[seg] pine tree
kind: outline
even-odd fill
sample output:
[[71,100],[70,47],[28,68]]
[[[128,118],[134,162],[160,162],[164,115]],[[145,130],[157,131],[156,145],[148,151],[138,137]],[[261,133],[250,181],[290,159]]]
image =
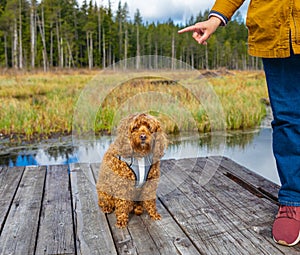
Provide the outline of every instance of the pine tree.
[[137,70],[140,69],[140,61],[141,53],[140,36],[140,27],[142,23],[142,18],[139,9],[137,9],[135,14],[134,17],[134,23],[136,30],[136,68]]
[[[28,68],[32,69],[43,67],[44,71],[54,68],[71,68],[75,67],[92,68],[96,67],[103,68],[114,64],[119,61],[124,60],[124,68],[127,69],[127,58],[136,57],[136,69],[141,68],[141,55],[166,56],[172,58],[171,68],[175,68],[175,59],[178,59],[198,69],[215,69],[223,67],[234,69],[262,69],[261,59],[249,56],[247,52],[247,30],[240,12],[236,14],[226,28],[219,28],[210,38],[206,47],[200,46],[194,41],[190,34],[178,35],[177,31],[186,25],[191,25],[196,22],[206,20],[209,14],[208,10],[203,11],[187,20],[185,25],[177,25],[170,19],[165,22],[144,22],[141,12],[137,9],[132,20],[129,16],[128,5],[120,0],[115,14],[112,10],[110,0],[107,7],[97,5],[97,1],[91,0],[84,0],[80,8],[76,0],[0,0],[0,67],[11,67],[17,69]],[[159,67],[158,57],[154,57],[146,64],[150,69]]]

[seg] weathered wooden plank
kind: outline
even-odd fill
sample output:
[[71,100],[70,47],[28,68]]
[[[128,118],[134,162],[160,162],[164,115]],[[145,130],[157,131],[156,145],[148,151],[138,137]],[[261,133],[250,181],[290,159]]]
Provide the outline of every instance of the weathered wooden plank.
[[[142,218],[147,215],[144,215],[141,217],[134,215],[132,215],[128,227],[129,232],[133,240],[133,243],[137,251],[137,254],[141,255],[152,254],[161,254],[158,247],[157,246],[154,239],[152,237],[147,225],[142,221]],[[171,253],[167,253],[170,254],[174,254],[172,251]]]
[[150,236],[148,231],[145,228],[144,224],[142,224],[140,217],[133,215],[130,217],[130,221],[128,227],[123,229],[119,229],[115,227],[116,222],[116,218],[114,213],[108,215],[108,217],[114,239],[118,253],[118,254],[123,255],[128,254],[132,255],[139,254],[137,255],[144,254],[160,254],[156,246]]
[[128,254],[132,255],[136,254],[140,255],[142,254],[146,255],[151,254],[193,254],[199,254],[190,241],[169,214],[159,202],[158,205],[159,211],[162,216],[162,220],[156,221],[151,220],[149,216],[145,214],[141,216],[131,215],[128,227],[124,229],[115,228],[116,218],[114,213],[108,215],[108,217],[118,252],[118,254],[123,255]]
[[121,255],[127,254],[130,255],[136,255],[138,254],[136,245],[134,242],[133,238],[130,233],[128,229],[129,228],[120,229],[116,228],[115,224],[116,222],[116,218],[114,214],[112,213],[107,216],[110,224],[110,226],[118,254]]
[[98,207],[94,176],[88,164],[70,164],[71,185],[73,201],[73,209],[75,225],[75,234],[76,238],[77,254],[85,254],[102,255],[117,254],[116,250],[106,217],[100,211]]
[[[250,228],[256,232],[256,237],[259,238],[263,236],[269,243],[277,249],[281,251],[285,254],[288,252],[290,254],[298,254],[300,251],[300,247],[296,246],[292,248],[288,248],[283,246],[277,245],[273,242],[271,234],[271,228],[277,212],[278,208],[274,203],[274,199],[267,200],[260,196],[259,192],[263,190],[267,190],[271,194],[276,189],[277,185],[269,181],[234,162],[228,159],[225,161],[231,161],[226,163],[227,167],[229,164],[233,175],[235,174],[243,180],[243,178],[252,185],[258,185],[257,194],[250,189],[250,192],[256,195],[250,196],[250,194],[248,199],[240,196],[241,194],[240,192],[238,197],[235,190],[231,194],[227,193],[222,194],[224,200],[224,196],[237,205],[236,215],[240,216],[246,224],[246,225],[252,227]],[[219,168],[220,172],[224,174],[224,170],[223,165],[224,161],[223,160]],[[227,171],[229,169],[226,167]]]
[[[228,210],[233,209],[235,214],[240,215],[242,221],[253,224],[254,220],[258,225],[259,223],[263,224],[266,219],[266,215],[271,220],[273,219],[273,216],[276,211],[277,207],[272,203],[262,197],[254,195],[246,189],[239,185],[235,182],[223,175],[223,172],[218,170],[208,184],[203,186],[201,195],[207,195],[207,199],[211,202],[214,198],[216,202],[214,206],[217,204],[223,203],[224,205],[228,205]],[[189,175],[196,183],[200,172],[204,170],[200,168],[195,168],[193,172]],[[205,167],[210,166],[205,171],[211,171],[210,167],[216,167],[213,165],[207,165],[206,163]],[[257,212],[260,212],[260,216],[264,217],[257,217]],[[263,213],[267,214],[262,216],[262,212]],[[257,221],[262,220],[262,223]],[[271,210],[271,216],[270,213],[270,208]]]
[[16,193],[18,186],[23,174],[25,167],[16,167],[12,168],[4,167],[0,167],[0,234],[5,222],[5,220],[12,203],[12,201]]
[[[264,254],[265,253],[258,253],[257,249],[255,253],[248,247],[250,246],[248,240],[244,237],[242,233],[245,229],[242,225],[238,228],[239,222],[229,217],[230,216],[225,217],[227,213],[218,208],[209,208],[207,204],[202,204],[198,202],[193,202],[190,198],[186,196],[180,191],[172,195],[173,198],[167,201],[169,208],[174,207],[176,213],[174,216],[184,229],[187,234],[192,238],[193,242],[197,245],[199,250],[204,254]],[[279,253],[270,253],[273,254],[281,254]]]
[[119,229],[115,227],[116,219],[114,214],[108,215],[109,220],[118,252],[118,254],[123,255],[127,254],[131,255],[142,254],[146,255],[151,254],[159,254],[166,255],[170,254],[187,255],[195,255],[200,254],[193,244],[162,205],[159,201],[158,203],[158,209],[162,216],[162,219],[158,221],[154,221],[144,214],[141,216],[131,215],[128,227],[124,229]]
[[47,169],[46,182],[40,220],[40,225],[37,242],[36,254],[75,254],[75,247],[72,215],[71,198],[69,181],[68,166],[66,165],[61,165],[59,166],[49,166]]
[[96,182],[98,177],[100,166],[100,164],[98,163],[93,163],[89,166],[91,166],[91,170],[92,170],[95,181]]
[[[231,215],[238,218],[248,230],[244,234],[246,238],[250,240],[254,244],[256,243],[259,248],[263,250],[264,254],[273,254],[271,251],[275,248],[285,253],[288,251],[292,254],[298,251],[298,247],[296,247],[291,251],[285,247],[276,245],[273,241],[271,235],[271,229],[277,210],[277,206],[272,202],[261,197],[259,193],[254,192],[246,190],[241,186],[237,185],[229,179],[224,178],[224,174],[219,176],[221,177],[215,180],[215,187],[219,183],[223,183],[222,186],[230,187],[224,190],[226,192],[213,193],[212,195],[220,201],[222,201],[224,205],[228,205],[228,211],[231,211]],[[262,238],[268,242],[256,242]],[[235,164],[233,161],[232,165],[234,170]],[[251,231],[251,237],[248,236]],[[210,187],[206,185],[206,189]],[[265,184],[268,186],[267,181]]]
[[191,255],[195,255],[200,254],[196,247],[194,245],[189,238],[183,231],[167,210],[164,207],[160,201],[158,201],[157,206],[159,212],[162,216],[162,219],[158,221],[153,221],[148,217],[141,217],[143,222],[159,250],[160,254],[166,254],[164,255],[170,254]]
[[34,252],[38,227],[39,217],[42,200],[43,190],[45,177],[46,167],[26,167],[24,174],[15,197],[0,238],[0,254],[34,254]]
[[[212,164],[206,164],[205,160],[199,160],[191,172],[189,169],[187,172],[183,170],[181,173],[181,178],[186,179],[191,178],[193,181],[193,189],[182,190],[186,193],[191,195],[206,196],[210,203],[214,206],[218,206],[219,204],[228,200],[228,205],[235,210],[242,210],[237,212],[242,215],[249,213],[248,207],[253,209],[254,213],[255,211],[253,207],[257,204],[256,199],[262,204],[268,203],[268,201],[263,200],[253,195],[246,190],[241,187],[218,171],[214,170],[210,168],[216,167]],[[199,184],[199,176],[204,176],[203,171],[211,172],[215,171],[214,175],[209,182],[205,185]],[[238,196],[238,200],[236,196],[237,194],[237,189],[244,191]],[[184,160],[188,169],[190,166],[189,160]],[[267,206],[268,209],[270,207],[275,208],[277,207],[272,204]],[[247,219],[252,222],[251,214]],[[241,207],[240,203],[242,200],[243,206]],[[181,187],[180,185],[181,189],[187,185]],[[214,204],[211,203],[215,200]],[[252,202],[254,198],[255,202]]]
[[[108,215],[110,227],[104,214],[98,209],[95,185],[95,179],[98,174],[99,164],[83,164],[71,165],[71,184],[74,208],[73,215],[75,221],[77,254],[202,254],[284,254],[295,255],[300,253],[300,246],[288,248],[274,244],[271,235],[271,228],[277,208],[275,204],[258,194],[263,190],[274,195],[279,187],[230,160],[218,157],[178,160],[167,160],[162,163],[162,177],[159,186],[159,195],[160,199],[157,204],[159,211],[163,217],[161,221],[152,221],[145,212],[141,217],[132,215],[128,228],[121,230],[115,228],[115,214]],[[72,240],[72,229],[71,211],[68,215],[57,215],[52,222],[71,222],[69,227],[57,232],[60,227],[55,223],[50,227],[50,218],[62,209],[70,208],[70,193],[66,176],[66,168],[61,172],[56,172],[58,167],[50,167],[47,175],[44,200],[42,198],[45,173],[45,167],[35,167],[17,168],[18,172],[14,172],[4,167],[0,167],[0,212],[4,211],[2,218],[7,221],[1,225],[2,231],[0,238],[0,254],[34,254],[35,239],[38,234],[36,254],[58,253],[69,254],[74,254],[70,241],[51,240],[51,234],[64,237],[56,238],[63,240],[68,236]],[[251,190],[247,189],[229,175],[235,176],[251,185]],[[42,249],[41,240],[45,240],[46,247]],[[54,251],[50,251],[50,246],[59,248]],[[36,231],[40,221],[40,232]],[[39,209],[43,200],[43,208]],[[42,214],[39,221],[40,209]],[[75,241],[73,236],[73,249]]]
[[[203,166],[206,165],[205,171],[215,171],[209,168],[202,160],[201,167],[195,166],[193,171],[187,170],[187,176],[184,176],[185,171],[182,171],[182,178],[186,181],[174,191],[161,198],[163,202],[173,214],[176,219],[193,240],[193,241],[204,254],[285,254],[285,248],[276,246],[271,239],[270,231],[271,223],[273,219],[276,206],[268,201],[254,196],[246,190],[229,179],[222,173],[216,172],[210,182],[205,185],[199,185],[199,175],[203,175]],[[185,163],[187,168],[191,166],[190,162],[186,159]],[[295,250],[289,254],[294,254]],[[166,162],[168,165],[172,162]],[[165,163],[164,167],[168,167]]]

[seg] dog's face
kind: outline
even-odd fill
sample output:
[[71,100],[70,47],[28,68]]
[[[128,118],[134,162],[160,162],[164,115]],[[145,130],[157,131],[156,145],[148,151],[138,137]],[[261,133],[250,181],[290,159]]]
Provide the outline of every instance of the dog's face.
[[134,114],[129,116],[122,119],[119,125],[116,139],[114,145],[116,151],[116,155],[120,155],[124,157],[130,157],[134,154],[137,156],[143,157],[152,152],[154,162],[158,161],[164,154],[164,151],[167,146],[167,141],[166,136],[162,129],[159,121],[154,117],[144,113],[139,114]]
[[132,119],[132,121],[129,126],[129,134],[131,146],[134,152],[143,155],[150,153],[152,151],[155,141],[156,134],[160,129],[160,125],[158,121],[153,117],[149,115],[143,114],[139,114]]

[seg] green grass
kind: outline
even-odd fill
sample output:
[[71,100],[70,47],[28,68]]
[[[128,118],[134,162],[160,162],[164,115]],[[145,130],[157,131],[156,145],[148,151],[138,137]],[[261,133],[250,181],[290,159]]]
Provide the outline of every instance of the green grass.
[[[177,83],[168,84],[160,82],[162,78],[152,77],[132,79],[117,85],[102,102],[100,108],[97,104],[101,93],[95,94],[92,100],[85,103],[92,108],[97,106],[96,113],[94,117],[93,127],[81,125],[81,132],[93,131],[97,133],[102,132],[110,132],[121,117],[130,113],[145,110],[157,116],[162,122],[168,133],[196,130],[200,132],[206,132],[226,129],[230,130],[251,128],[259,125],[266,113],[265,107],[261,102],[261,98],[267,98],[267,91],[263,72],[236,72],[231,75],[202,79],[189,79],[183,75],[176,76]],[[0,80],[0,134],[16,139],[24,139],[45,138],[50,137],[54,134],[68,134],[72,132],[74,112],[78,99],[82,92],[98,73],[94,72],[78,72],[74,71],[69,73],[51,73],[19,74],[1,75]],[[118,74],[101,74],[100,80],[112,84],[121,80]],[[207,88],[207,84],[212,85],[213,92]],[[219,100],[220,104],[216,105],[215,97]],[[160,73],[160,77],[169,76]],[[138,77],[143,77],[142,72]]]

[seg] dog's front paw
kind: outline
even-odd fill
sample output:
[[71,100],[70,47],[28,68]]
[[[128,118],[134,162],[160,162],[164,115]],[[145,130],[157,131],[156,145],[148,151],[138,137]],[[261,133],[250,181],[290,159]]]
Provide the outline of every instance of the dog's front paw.
[[116,227],[122,229],[122,228],[126,228],[128,224],[129,223],[123,220],[119,220],[121,221],[117,221],[117,223],[115,225]]
[[119,228],[123,228],[127,227],[128,223],[128,216],[124,214],[118,217],[117,218],[116,227]]
[[151,214],[150,217],[152,220],[161,220],[161,218],[162,218],[160,214],[156,212],[156,213]]
[[134,213],[139,216],[143,214],[143,207],[141,205],[137,205],[134,209]]
[[107,205],[108,204],[101,201],[97,204],[99,204],[99,206],[101,209],[103,213],[107,213],[108,214],[113,212],[114,210],[115,209],[111,206]]
[[109,214],[113,212],[114,211],[112,207],[108,207],[107,205],[107,207],[103,207],[102,210],[104,213]]

